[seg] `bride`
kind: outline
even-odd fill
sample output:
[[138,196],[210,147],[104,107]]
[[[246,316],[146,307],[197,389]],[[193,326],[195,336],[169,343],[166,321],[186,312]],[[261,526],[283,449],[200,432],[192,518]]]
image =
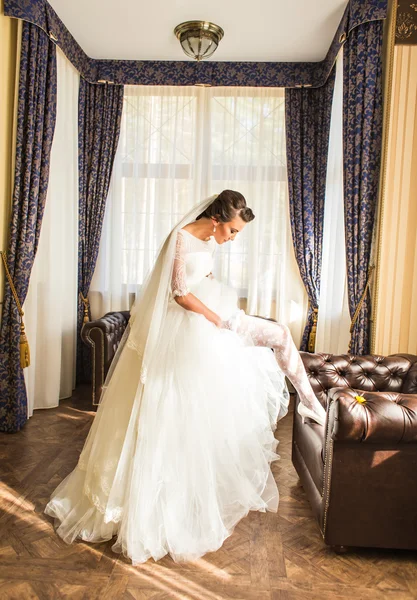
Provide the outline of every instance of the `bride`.
[[99,408],[76,467],[54,491],[44,511],[55,519],[57,533],[69,544],[77,538],[91,542],[101,542],[117,536],[111,549],[125,554],[135,564],[169,555],[176,561],[190,561],[219,548],[241,518],[251,510],[277,511],[279,495],[270,467],[270,462],[279,458],[275,451],[278,443],[273,434],[277,421],[287,414],[289,399],[284,376],[291,380],[300,397],[299,413],[324,425],[325,411],[312,390],[298,352],[287,327],[258,317],[249,316],[239,309],[236,291],[215,279],[211,273],[216,246],[233,240],[255,217],[240,192],[225,190],[194,207],[173,229],[166,239],[133,307],[128,325],[106,379]]

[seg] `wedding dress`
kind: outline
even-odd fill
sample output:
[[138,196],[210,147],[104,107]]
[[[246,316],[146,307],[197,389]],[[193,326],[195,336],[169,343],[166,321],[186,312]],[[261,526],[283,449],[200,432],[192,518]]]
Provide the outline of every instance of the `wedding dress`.
[[[323,424],[324,411],[312,391],[300,358],[287,328],[267,320],[246,315],[238,306],[237,293],[211,275],[216,240],[202,241],[183,228],[176,232],[175,256],[164,324],[159,334],[153,360],[139,370],[138,358],[142,353],[129,336],[121,359],[109,382],[77,465],[53,493],[44,512],[56,519],[56,532],[69,544],[77,538],[91,542],[101,542],[117,536],[112,550],[125,553],[135,565],[152,557],[157,560],[169,553],[175,561],[189,561],[218,549],[232,532],[237,522],[251,510],[277,511],[279,494],[269,463],[279,458],[274,432],[277,422],[288,412],[289,396],[285,381],[286,373],[299,392],[307,414]],[[202,315],[183,308],[174,299],[191,292],[223,319],[223,327],[217,327]]]

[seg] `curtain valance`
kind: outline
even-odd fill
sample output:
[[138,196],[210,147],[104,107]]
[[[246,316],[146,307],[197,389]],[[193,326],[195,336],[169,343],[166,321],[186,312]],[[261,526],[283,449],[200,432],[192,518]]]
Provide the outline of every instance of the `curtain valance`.
[[101,60],[88,57],[46,0],[4,0],[4,15],[21,19],[36,25],[45,31],[61,49],[76,68],[84,79],[91,83],[106,81],[121,84],[150,85],[189,85],[202,84],[216,86],[304,87],[321,87],[326,82],[341,47],[353,29],[366,22],[385,19],[387,11],[387,0],[350,0],[337,30],[325,59],[319,62],[227,62],[209,61],[200,63],[189,61]]

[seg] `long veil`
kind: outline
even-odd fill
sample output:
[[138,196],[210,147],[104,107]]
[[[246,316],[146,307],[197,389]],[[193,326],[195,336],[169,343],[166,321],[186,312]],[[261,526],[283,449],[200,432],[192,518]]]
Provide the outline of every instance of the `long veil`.
[[136,351],[139,359],[140,379],[141,383],[145,384],[148,366],[153,358],[153,354],[157,344],[159,335],[163,328],[169,294],[169,289],[175,254],[177,231],[193,220],[200,214],[217,198],[218,194],[214,194],[193,207],[173,228],[161,245],[154,267],[147,275],[134,304],[131,309],[130,319],[112,362],[104,383],[100,403],[108,387],[121,355],[126,345]]
[[154,358],[159,338],[164,329],[176,248],[177,231],[193,220],[211,204],[218,194],[209,197],[194,207],[176,224],[160,247],[155,265],[147,276],[132,308],[130,319],[108,373],[100,398],[100,404],[79,459],[77,468],[69,477],[81,478],[84,493],[95,507],[104,514],[104,523],[120,521],[125,496],[128,492],[130,466],[132,462],[143,395],[146,393],[146,378],[147,368]]

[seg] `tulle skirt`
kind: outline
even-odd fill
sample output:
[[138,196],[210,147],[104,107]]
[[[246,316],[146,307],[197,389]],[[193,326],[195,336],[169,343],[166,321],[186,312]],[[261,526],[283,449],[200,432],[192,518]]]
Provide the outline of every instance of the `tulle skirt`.
[[[133,348],[125,347],[103,397],[77,466],[55,490],[44,512],[56,519],[56,532],[69,544],[77,538],[91,542],[100,542],[117,536],[112,547],[115,552],[123,552],[135,565],[152,557],[157,560],[169,553],[175,561],[190,561],[219,548],[231,533],[237,522],[251,510],[277,511],[279,495],[269,464],[279,458],[274,432],[277,421],[287,413],[289,398],[284,376],[277,364],[272,349],[256,347],[232,330],[217,328],[201,315],[185,310],[172,300],[169,305],[164,329],[161,333],[156,360],[149,365],[145,386],[139,385],[138,358]],[[206,278],[191,291],[224,318],[240,315],[234,290],[212,279]]]

